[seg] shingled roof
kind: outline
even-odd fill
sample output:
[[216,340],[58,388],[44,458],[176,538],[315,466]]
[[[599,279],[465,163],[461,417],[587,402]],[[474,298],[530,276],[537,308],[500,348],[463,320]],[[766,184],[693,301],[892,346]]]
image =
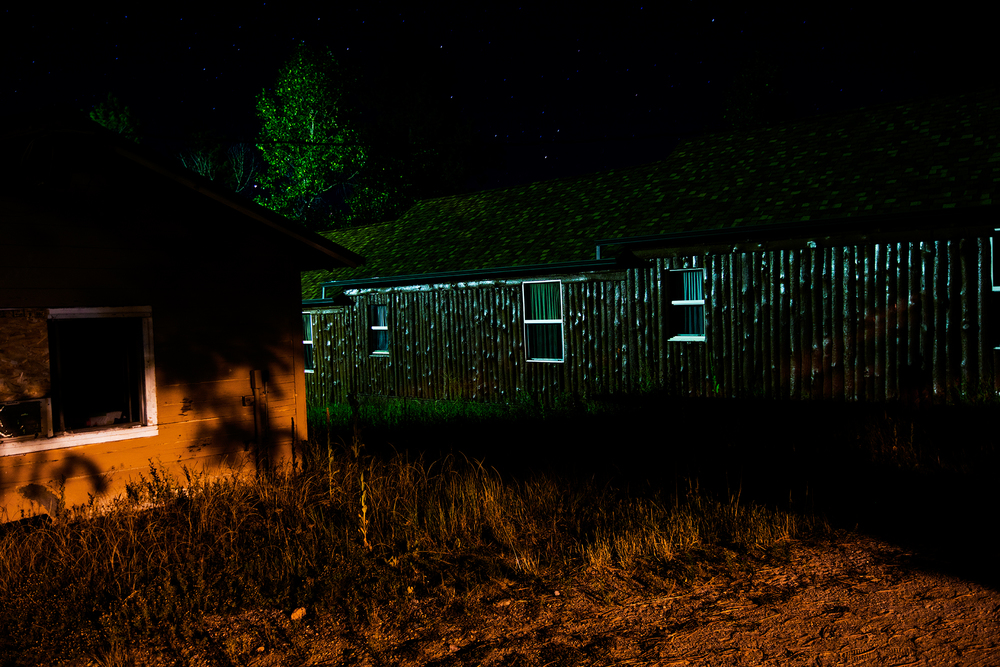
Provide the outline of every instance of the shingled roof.
[[958,96],[876,106],[742,133],[718,134],[686,140],[665,160],[632,168],[418,202],[397,221],[324,234],[331,240],[366,257],[366,265],[331,272],[315,272],[303,277],[304,297],[316,298],[321,282],[590,260],[595,257],[595,240],[794,222],[836,220],[992,205],[1000,175],[1000,145],[997,138],[1000,97],[995,89]]

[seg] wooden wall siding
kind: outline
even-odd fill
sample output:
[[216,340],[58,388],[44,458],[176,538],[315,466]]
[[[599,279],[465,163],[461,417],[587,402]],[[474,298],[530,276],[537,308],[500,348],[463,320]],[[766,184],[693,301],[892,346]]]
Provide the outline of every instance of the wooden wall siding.
[[975,391],[981,382],[993,383],[992,347],[983,337],[989,286],[985,283],[989,239],[954,239],[706,256],[708,305],[707,346],[667,344],[667,384],[679,392],[708,395],[717,392],[726,396],[759,396],[778,399],[822,399],[875,401],[946,397],[956,390]]
[[[601,275],[557,277],[564,280],[565,364],[524,361],[521,281],[500,281],[462,286],[359,291],[354,306],[316,313],[317,372],[308,376],[310,400],[316,405],[345,400],[347,392],[432,399],[514,401],[522,391],[550,402],[560,391],[591,395],[662,386],[680,395],[864,401],[943,399],[959,389],[975,390],[981,381],[993,382],[993,351],[984,339],[988,279],[989,239],[972,238],[658,258],[646,268]],[[705,268],[706,343],[667,342],[665,275],[669,269]],[[390,305],[390,357],[367,356],[367,305],[378,302]]]

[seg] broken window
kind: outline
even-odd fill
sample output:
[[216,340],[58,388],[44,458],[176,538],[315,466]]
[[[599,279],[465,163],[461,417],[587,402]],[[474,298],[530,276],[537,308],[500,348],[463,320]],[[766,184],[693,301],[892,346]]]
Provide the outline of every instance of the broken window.
[[120,425],[138,425],[144,423],[144,398],[145,394],[144,347],[142,318],[133,317],[51,319],[50,324],[54,420],[60,432]]

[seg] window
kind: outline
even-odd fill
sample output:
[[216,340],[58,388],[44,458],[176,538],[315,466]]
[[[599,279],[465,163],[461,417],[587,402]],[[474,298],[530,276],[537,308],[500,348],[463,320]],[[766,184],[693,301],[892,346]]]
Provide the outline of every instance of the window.
[[670,302],[668,311],[669,341],[705,341],[705,305],[703,289],[704,277],[704,269],[695,269],[673,270],[668,272],[668,291]]
[[311,314],[307,312],[302,312],[303,332],[304,366],[305,373],[311,373],[315,372],[315,366],[313,340],[313,335],[312,331],[313,327]]
[[[8,403],[4,410],[17,420],[4,420],[4,441],[0,449],[0,456],[69,446],[153,436],[157,434],[155,379],[152,349],[151,309],[147,307],[125,308],[62,308],[47,310],[48,357],[34,370],[36,383],[46,388],[44,399],[39,400],[36,407],[22,401],[18,406]],[[38,437],[24,432],[22,437],[11,432],[15,428],[34,430]]]
[[531,361],[560,362],[564,360],[561,282],[557,281],[540,281],[522,283],[523,290],[525,321],[526,360]]
[[1000,291],[1000,234],[1000,229],[995,229],[993,234],[990,239],[991,261],[991,269],[992,291]]
[[389,338],[387,314],[388,306],[383,304],[373,304],[368,307],[369,311],[369,355],[386,356],[389,354]]

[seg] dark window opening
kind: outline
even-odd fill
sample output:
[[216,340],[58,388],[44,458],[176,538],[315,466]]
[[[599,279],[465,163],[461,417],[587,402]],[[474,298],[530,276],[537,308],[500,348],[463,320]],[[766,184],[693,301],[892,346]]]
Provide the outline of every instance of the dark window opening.
[[145,377],[142,318],[84,318],[50,320],[50,342],[52,349],[53,410],[60,431],[113,426],[119,424],[141,424],[144,420],[143,402]]
[[43,399],[0,403],[0,438],[26,438],[44,435],[51,437],[52,431],[50,426],[51,420],[49,399]]

